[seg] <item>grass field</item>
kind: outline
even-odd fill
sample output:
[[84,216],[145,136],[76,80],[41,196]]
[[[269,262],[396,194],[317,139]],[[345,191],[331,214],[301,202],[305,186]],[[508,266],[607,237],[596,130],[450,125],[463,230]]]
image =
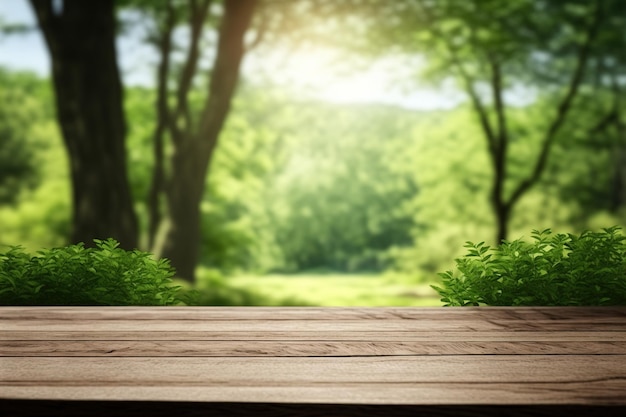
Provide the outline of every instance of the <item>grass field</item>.
[[301,305],[324,306],[441,306],[440,296],[426,283],[416,283],[407,276],[387,274],[360,274],[312,273],[289,275],[281,275],[277,274],[260,276],[243,275],[221,278],[201,270],[196,288],[198,292],[198,304],[203,305]]

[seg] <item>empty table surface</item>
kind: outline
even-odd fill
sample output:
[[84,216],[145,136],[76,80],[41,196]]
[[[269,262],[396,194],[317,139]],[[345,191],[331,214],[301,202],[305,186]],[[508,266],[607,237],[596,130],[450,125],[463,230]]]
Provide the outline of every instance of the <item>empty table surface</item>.
[[140,414],[148,411],[152,415],[207,415],[211,410],[220,415],[481,415],[585,415],[590,412],[606,415],[626,415],[626,307],[329,308],[269,307],[0,307],[0,414],[5,415],[93,415]]

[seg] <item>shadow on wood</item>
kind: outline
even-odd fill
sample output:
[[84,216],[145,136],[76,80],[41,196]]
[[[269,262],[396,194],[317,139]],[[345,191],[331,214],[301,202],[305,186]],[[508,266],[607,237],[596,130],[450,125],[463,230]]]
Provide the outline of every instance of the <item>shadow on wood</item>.
[[626,406],[560,406],[556,405],[516,406],[479,406],[465,405],[461,406],[437,405],[369,405],[306,404],[247,403],[165,402],[121,401],[62,401],[0,400],[0,411],[4,416],[19,417],[52,416],[61,415],[70,417],[97,416],[115,417],[145,415],[154,417],[165,416],[177,417],[198,416],[253,416],[257,417],[270,416],[322,416],[326,417],[341,416],[409,416],[413,417],[426,416],[430,417],[445,416],[472,417],[503,416],[567,416],[571,417],[584,416],[623,417],[626,413]]

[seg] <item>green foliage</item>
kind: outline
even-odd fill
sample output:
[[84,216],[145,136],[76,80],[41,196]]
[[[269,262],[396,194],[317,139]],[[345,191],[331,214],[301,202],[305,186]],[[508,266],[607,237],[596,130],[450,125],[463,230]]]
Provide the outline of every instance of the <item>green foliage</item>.
[[54,101],[51,87],[48,81],[31,74],[0,69],[0,84],[2,88],[0,92],[0,245],[7,245],[11,242],[17,242],[29,250],[36,250],[45,247],[54,247],[66,244],[70,228],[70,201],[71,191],[69,186],[67,157],[54,115]]
[[118,247],[118,242],[112,239],[104,240],[94,240],[96,248],[85,248],[83,244],[43,250],[32,256],[24,252],[21,247],[13,247],[5,253],[0,253],[0,305],[168,305],[177,304],[180,300],[177,296],[178,287],[170,286],[174,272],[167,259],[154,260],[149,253],[138,251],[126,251]]
[[[213,158],[202,207],[202,265],[227,273],[280,271],[285,272],[324,267],[335,270],[361,271],[397,267],[417,278],[430,279],[437,271],[448,270],[453,259],[462,255],[462,242],[493,235],[493,221],[489,206],[489,189],[492,170],[479,127],[467,106],[447,111],[418,112],[383,106],[332,105],[290,96],[287,91],[268,85],[243,84]],[[557,141],[543,181],[519,202],[510,223],[513,237],[532,228],[579,231],[623,222],[622,204],[615,211],[608,200],[620,195],[615,171],[622,168],[618,156],[625,151],[613,126],[601,135],[589,135],[589,129],[613,105],[609,97],[590,94],[588,102],[599,108],[595,114],[576,108],[575,122],[562,131],[566,141]],[[34,139],[43,146],[30,145],[42,181],[31,191],[22,190],[14,205],[0,205],[0,244],[17,242],[33,254],[38,249],[65,245],[69,236],[71,207],[67,157],[54,120],[50,92],[42,87],[45,81],[14,77],[9,85],[33,101],[33,123],[20,123],[32,129]],[[130,177],[136,206],[145,231],[146,222],[146,201],[153,163],[152,134],[154,91],[141,88],[127,88],[125,98],[129,125],[128,152]],[[542,98],[529,107],[510,108],[507,123],[516,139],[511,143],[507,192],[533,169],[527,162],[538,152],[540,132],[546,129],[555,101]],[[215,293],[201,296],[206,304],[229,302],[230,292],[224,289],[224,301],[217,300],[222,290],[217,284]],[[246,294],[233,297],[247,304]]]
[[569,234],[552,234],[550,229],[532,231],[532,242],[525,242],[520,239],[502,244],[494,249],[484,243],[467,242],[465,246],[469,251],[464,257],[456,260],[458,272],[448,271],[439,275],[443,278],[443,287],[433,286],[442,297],[442,301],[448,306],[496,305],[501,306],[538,305],[547,306],[588,305],[626,305],[626,238],[619,232],[620,228],[616,226],[598,232],[585,231],[579,235]]
[[307,305],[307,303],[302,301],[296,297],[287,297],[277,291],[271,291],[271,296],[260,289],[267,289],[269,283],[264,284],[264,277],[256,282],[257,285],[237,285],[239,281],[239,277],[232,277],[226,278],[218,271],[214,269],[207,269],[200,267],[198,277],[196,283],[193,287],[188,286],[183,281],[181,291],[182,297],[188,305],[211,306],[278,306]]
[[44,83],[33,75],[26,73],[12,73],[0,68],[0,83],[2,87],[0,91],[0,204],[11,204],[17,201],[21,191],[30,188],[34,188],[39,182],[41,178],[39,167],[40,161],[39,148],[43,147],[43,140],[38,138],[37,125],[45,120],[46,114],[44,101],[32,96],[36,94],[43,95]]
[[405,150],[411,139],[409,132],[415,117],[409,112],[381,107],[355,107],[303,102],[289,119],[295,122],[290,126],[284,142],[285,155],[267,188],[262,201],[266,209],[266,224],[272,227],[274,241],[284,263],[275,265],[274,271],[305,270],[322,267],[343,271],[356,271],[381,270],[389,265],[388,251],[395,246],[408,246],[412,243],[411,230],[415,213],[410,204],[417,192],[413,165],[405,159]]
[[[305,268],[328,267],[340,270],[363,270],[382,269],[390,263],[387,253],[391,246],[412,245],[411,230],[415,210],[409,205],[416,193],[415,162],[407,157],[407,146],[413,141],[409,131],[416,118],[415,113],[397,108],[344,106],[309,101],[295,102],[280,89],[265,85],[255,86],[243,84],[216,149],[201,206],[202,220],[202,265],[229,273],[245,271],[291,271]],[[144,203],[148,190],[152,163],[151,128],[153,95],[147,89],[131,88],[126,93],[126,111],[131,121],[129,140],[129,171],[138,211],[144,222],[147,210]]]
[[192,286],[185,282],[181,282],[182,291],[190,300],[187,304],[200,305],[245,306],[419,306],[441,306],[440,302],[435,291],[427,284],[416,284],[412,276],[401,274],[358,273],[354,274],[314,271],[295,274],[270,274],[262,276],[245,274],[224,277],[216,270],[199,267],[196,284]]
[[[338,271],[370,271],[396,267],[428,280],[435,272],[447,269],[452,259],[461,255],[462,241],[493,235],[493,218],[488,204],[492,170],[480,131],[468,106],[446,111],[417,112],[385,106],[335,105],[290,97],[285,90],[269,85],[243,84],[213,158],[202,205],[202,265],[230,274],[244,271],[267,272],[291,272],[323,267]],[[596,118],[580,118],[580,127],[573,126],[566,132],[580,139],[557,144],[544,181],[520,201],[511,222],[512,234],[534,227],[582,230],[602,224],[619,224],[619,219],[589,224],[590,218],[606,205],[606,197],[598,198],[581,217],[580,195],[605,196],[613,193],[607,167],[614,164],[608,152],[588,151],[598,141],[585,133]],[[131,122],[129,140],[129,170],[138,212],[145,226],[147,196],[152,162],[153,91],[131,87],[126,94],[126,110]],[[512,108],[508,114],[508,125],[517,139],[512,142],[506,192],[531,172],[527,161],[537,154],[553,101],[541,99],[530,107]],[[563,205],[565,187],[577,190]],[[34,234],[29,230],[19,242]],[[48,207],[40,202],[32,207]],[[31,223],[43,227],[36,218]]]

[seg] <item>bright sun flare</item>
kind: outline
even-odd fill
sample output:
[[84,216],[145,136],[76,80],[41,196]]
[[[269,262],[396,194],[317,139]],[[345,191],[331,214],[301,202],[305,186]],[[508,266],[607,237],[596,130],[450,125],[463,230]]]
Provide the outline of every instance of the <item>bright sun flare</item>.
[[272,79],[281,85],[296,89],[320,99],[333,102],[361,102],[372,101],[385,94],[388,89],[389,78],[381,68],[375,64],[362,68],[355,65],[351,66],[338,52],[330,49],[311,48],[306,50],[300,50],[284,55],[277,55],[270,60],[266,59],[266,68],[271,65]]
[[415,67],[397,59],[381,59],[364,63],[355,61],[345,57],[339,50],[319,47],[297,49],[289,53],[276,51],[263,56],[249,57],[248,65],[249,74],[256,74],[259,69],[268,76],[273,82],[286,88],[293,92],[325,101],[337,103],[385,103],[401,105],[406,107],[427,109],[451,107],[459,103],[459,96],[446,90],[417,88],[408,94],[400,90],[394,80],[413,79]]

